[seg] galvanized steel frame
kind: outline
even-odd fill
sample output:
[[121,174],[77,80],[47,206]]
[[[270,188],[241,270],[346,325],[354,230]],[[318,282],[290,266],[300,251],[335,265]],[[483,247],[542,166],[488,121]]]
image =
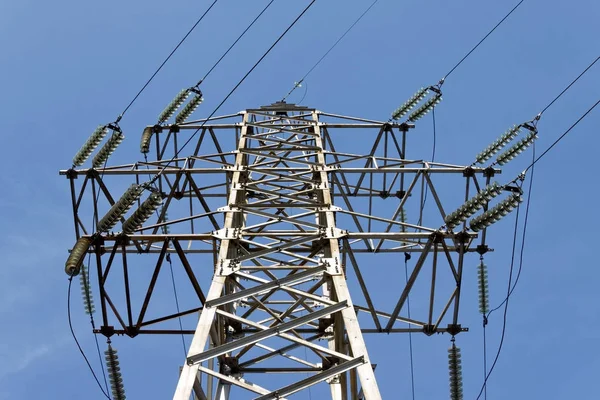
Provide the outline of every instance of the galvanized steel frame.
[[[432,178],[444,173],[461,178],[466,198],[481,188],[480,181],[487,183],[497,170],[406,159],[407,134],[412,126],[334,115],[284,102],[235,114],[173,126],[157,127],[154,137],[156,160],[99,169],[60,171],[69,178],[76,237],[92,237],[91,253],[95,255],[103,325],[96,331],[103,334],[194,334],[174,399],[188,399],[194,388],[197,398],[228,399],[231,384],[257,394],[259,399],[282,398],[324,380],[330,384],[332,399],[358,399],[360,381],[365,400],[381,398],[362,334],[371,333],[421,332],[429,334],[449,332],[453,335],[465,330],[458,322],[464,254],[475,251],[472,244],[477,235],[463,227],[452,231],[443,226],[444,206]],[[119,233],[99,234],[83,223],[82,199],[91,193],[96,224],[103,204],[112,205],[120,194],[109,191],[107,181],[127,175],[139,183],[159,173],[156,184],[165,201],[156,219],[128,237]],[[408,281],[391,311],[376,310],[356,255],[363,253],[415,253],[419,256]],[[144,317],[165,258],[178,259],[197,297],[197,307],[149,320]],[[139,253],[155,254],[156,264],[139,312],[135,317],[131,299],[128,259]],[[431,263],[430,305],[426,316],[415,318],[401,316],[404,304],[427,262]],[[400,221],[401,211],[411,199],[423,204],[428,191],[441,222],[437,227]],[[361,138],[372,141],[368,155],[338,152],[332,130],[361,129]],[[296,382],[279,389],[269,389],[245,380],[244,374],[284,373],[298,375]],[[457,285],[440,312],[435,313],[437,271],[446,265]],[[104,286],[108,276],[120,272],[113,266],[120,258],[125,292],[125,305],[115,304]],[[197,328],[184,330],[154,328],[165,321],[200,312]],[[391,216],[380,216],[373,209],[373,199],[393,199],[397,204]],[[346,280],[349,266],[366,305],[353,304]],[[188,215],[171,220],[166,217],[172,203],[189,202]],[[202,272],[188,257],[204,254],[213,254],[212,268]],[[192,154],[182,157],[180,145],[193,131],[197,135]],[[315,363],[287,353],[304,347],[322,362]],[[221,140],[226,131],[235,136],[236,150],[224,152]],[[198,379],[199,372],[215,378],[218,384],[214,394],[211,380],[206,394]],[[202,291],[201,273],[214,274],[208,292]],[[203,176],[222,174],[224,183],[203,184]],[[295,362],[299,367],[277,366],[277,359]],[[335,219],[344,217],[351,224],[339,229]],[[161,233],[167,225],[185,233]],[[278,348],[267,344],[270,338],[279,338]],[[221,208],[211,207],[210,202],[226,200]],[[214,151],[208,155],[202,152],[208,142]],[[327,347],[313,343],[318,339],[327,339]],[[241,122],[214,123],[241,117]],[[214,359],[220,363],[219,371],[214,369]],[[199,363],[212,360],[207,368]],[[420,222],[424,211],[419,206]],[[363,313],[370,318],[358,320]]]

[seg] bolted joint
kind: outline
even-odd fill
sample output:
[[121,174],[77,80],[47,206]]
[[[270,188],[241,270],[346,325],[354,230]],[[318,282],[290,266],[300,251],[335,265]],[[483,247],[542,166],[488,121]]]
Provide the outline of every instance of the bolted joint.
[[127,326],[125,329],[125,334],[131,338],[132,338],[136,337],[139,333],[139,328],[135,327],[136,326]]
[[476,252],[480,254],[480,255],[484,255],[485,254],[490,250],[488,246],[483,244],[476,246]]
[[402,200],[406,195],[406,191],[402,190],[398,191],[396,191],[395,195],[398,199]]
[[99,330],[100,333],[106,337],[109,338],[115,334],[115,331],[114,326],[101,326]]
[[243,329],[242,326],[242,322],[231,319],[228,319],[226,323],[226,327],[227,331],[231,333],[233,339],[239,339],[243,337],[244,337]]
[[463,170],[463,176],[466,177],[471,177],[475,176],[475,173],[473,168],[469,166]]
[[437,231],[433,233],[432,233],[431,237],[434,243],[438,244],[444,242],[444,235],[441,231]]
[[333,318],[320,318],[318,321],[318,330],[321,335],[325,335],[327,328],[331,327],[333,324]]
[[483,175],[488,178],[491,178],[495,176],[496,172],[494,168],[490,166],[491,167],[487,167],[483,172]]
[[447,328],[447,332],[454,336],[463,331],[461,324],[448,324]]
[[423,333],[428,336],[432,336],[436,331],[435,326],[430,324],[427,324],[423,326]]
[[70,168],[72,169],[67,170],[65,175],[67,179],[77,179],[78,177],[78,175],[75,169],[74,168]]
[[235,357],[223,357],[220,361],[220,373],[228,376],[235,375],[241,376],[240,371],[239,364],[239,360]]
[[386,198],[390,197],[390,192],[385,190],[379,192],[379,196],[383,199],[388,199]]
[[330,369],[330,368],[340,364],[341,361],[339,357],[331,356],[326,356],[323,361],[322,367],[324,371],[325,370]]

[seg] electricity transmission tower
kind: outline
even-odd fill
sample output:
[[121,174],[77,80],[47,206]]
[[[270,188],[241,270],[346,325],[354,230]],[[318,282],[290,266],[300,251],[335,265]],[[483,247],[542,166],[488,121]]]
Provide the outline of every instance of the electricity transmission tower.
[[[328,385],[331,399],[381,399],[374,363],[365,344],[365,335],[414,332],[428,335],[446,333],[453,337],[466,329],[460,325],[459,314],[464,258],[470,252],[485,253],[485,228],[519,201],[518,192],[488,211],[488,201],[508,188],[489,185],[498,168],[444,164],[410,159],[406,148],[415,117],[403,122],[384,122],[330,114],[306,107],[280,102],[230,115],[203,120],[148,126],[142,136],[141,151],[151,159],[126,165],[106,166],[106,158],[95,159],[93,168],[63,170],[70,183],[77,242],[66,265],[67,274],[76,275],[88,254],[95,267],[89,266],[99,280],[90,285],[98,290],[102,325],[95,332],[102,335],[193,334],[173,399],[281,399],[318,384]],[[191,307],[171,313],[149,315],[157,281],[166,261],[179,265],[189,283]],[[373,269],[397,269],[413,256],[407,281],[372,279]],[[407,300],[420,283],[426,306],[407,317]],[[178,330],[171,322],[185,316],[198,318],[196,326]],[[369,262],[368,257],[388,253],[385,266]],[[378,291],[394,297],[394,301],[375,305]],[[113,143],[120,132],[118,126],[106,126],[102,135],[111,130]],[[484,213],[469,222],[465,220],[483,207]],[[83,222],[94,211],[93,227]],[[463,398],[459,386],[453,398]]]

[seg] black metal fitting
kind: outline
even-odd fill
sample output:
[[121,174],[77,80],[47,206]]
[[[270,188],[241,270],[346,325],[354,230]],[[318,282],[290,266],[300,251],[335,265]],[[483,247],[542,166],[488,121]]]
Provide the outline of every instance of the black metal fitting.
[[115,334],[115,331],[114,326],[101,326],[99,330],[100,333],[106,337],[109,338]]
[[425,335],[430,336],[437,332],[434,325],[427,324],[423,326],[423,332]]
[[484,170],[483,175],[488,178],[490,178],[494,177],[496,172],[495,172],[494,168],[490,166],[491,167],[488,167]]
[[468,168],[467,166],[463,172],[463,176],[466,177],[473,177],[475,174],[474,170],[470,165]]
[[478,245],[476,248],[476,252],[480,254],[480,255],[484,255],[485,254],[489,251],[489,247],[486,245],[485,245],[481,244],[483,245]]
[[404,198],[406,194],[406,191],[402,190],[398,191],[396,191],[395,195],[399,200],[400,198],[400,200]]
[[127,326],[125,329],[125,330],[126,335],[132,338],[136,337],[139,333],[139,329],[137,327],[133,326]]
[[154,133],[161,133],[163,131],[163,127],[161,125],[157,124],[152,127],[153,134]]
[[459,324],[448,324],[447,328],[447,332],[454,336],[463,331],[462,326]]
[[78,175],[74,168],[68,169],[65,175],[67,179],[77,179],[78,177]]

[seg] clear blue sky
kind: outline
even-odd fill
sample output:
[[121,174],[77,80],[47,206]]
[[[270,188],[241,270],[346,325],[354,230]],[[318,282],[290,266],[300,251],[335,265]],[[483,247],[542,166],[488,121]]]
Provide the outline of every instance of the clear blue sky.
[[[69,334],[66,317],[67,280],[62,267],[74,237],[67,181],[57,171],[70,167],[73,155],[96,126],[113,120],[210,2],[205,0],[84,2],[71,0],[0,2],[0,51],[3,135],[0,213],[4,228],[0,248],[3,255],[0,270],[0,400],[33,398],[64,399],[102,399]],[[594,158],[599,147],[600,108],[588,117],[537,165],[523,273],[510,305],[504,349],[488,387],[489,399],[535,399],[600,398],[596,381],[600,364],[597,346],[600,331],[599,272],[594,251],[598,217],[596,210],[598,192]],[[598,55],[600,4],[594,0],[558,1],[528,0],[450,77],[444,87],[444,102],[437,108],[437,161],[469,165],[476,154],[510,126],[531,119]],[[381,0],[310,76],[303,104],[330,112],[386,120],[391,111],[422,86],[435,84],[517,1],[436,0],[424,1]],[[117,164],[141,159],[138,148],[141,128],[151,123],[177,91],[196,82],[267,1],[221,0],[128,113],[121,124],[127,138],[111,160]],[[317,0],[316,4],[222,108],[220,115],[277,101],[303,75],[371,1]],[[122,367],[128,398],[170,398],[183,357],[179,338],[116,339],[115,344],[123,358]],[[206,101],[195,115],[202,116],[211,111],[308,1],[277,0],[273,7],[203,85]],[[538,154],[600,97],[600,64],[547,111],[539,125]],[[471,257],[464,286],[462,323],[472,330],[456,338],[464,353],[465,398],[474,399],[482,382],[480,317],[477,313],[475,270],[478,257]],[[398,399],[409,396],[407,336],[367,338],[383,398]],[[418,337],[414,340],[416,399],[448,398],[447,336]],[[491,231],[490,244],[496,251],[486,258],[490,271],[491,303],[498,304],[505,295],[514,215]],[[411,158],[429,159],[432,145],[431,117],[422,120],[408,141]],[[74,291],[74,325],[93,364],[98,365],[88,319],[83,315],[77,287]],[[491,317],[488,332],[488,357],[495,355],[502,323],[500,312]],[[526,167],[530,152],[508,166],[503,175],[507,181]],[[372,267],[362,258],[363,274]],[[299,101],[303,88],[289,100]]]

